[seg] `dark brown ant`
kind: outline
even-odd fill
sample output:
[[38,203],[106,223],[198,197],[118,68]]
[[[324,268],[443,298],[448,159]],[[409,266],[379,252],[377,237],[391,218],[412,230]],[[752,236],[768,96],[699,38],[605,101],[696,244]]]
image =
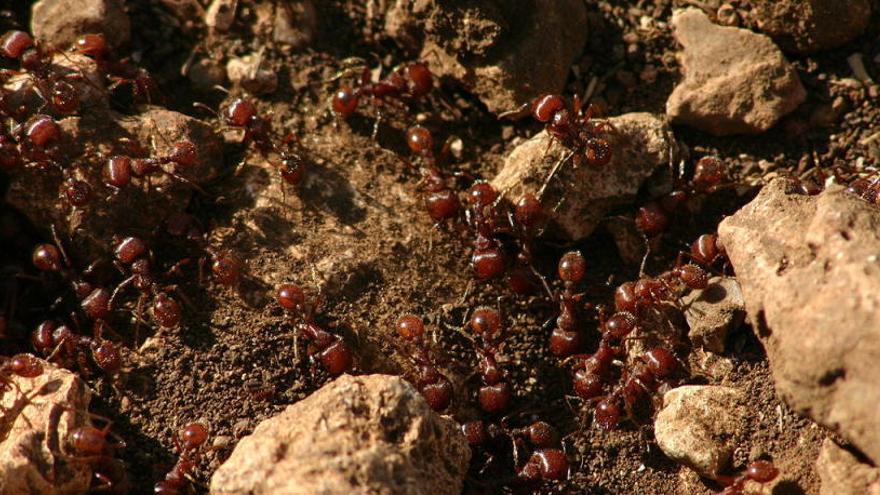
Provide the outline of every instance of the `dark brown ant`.
[[474,341],[479,358],[479,372],[483,383],[478,392],[478,401],[481,409],[488,413],[500,413],[509,407],[513,394],[506,372],[498,365],[497,356],[503,349],[505,337],[500,314],[495,310],[488,308],[478,308],[472,315],[469,322],[469,326],[476,337]]
[[157,482],[154,486],[153,493],[157,495],[178,495],[183,494],[189,482],[187,476],[192,474],[198,460],[200,447],[204,445],[208,438],[208,430],[204,425],[197,423],[190,423],[174,439],[175,446],[179,454],[178,459],[173,467],[166,475],[164,480]]
[[856,195],[869,203],[876,204],[880,204],[880,174],[877,174],[874,179],[863,177],[857,178],[851,181],[847,187],[846,192]]
[[290,134],[281,141],[281,145],[277,144],[277,139],[273,135],[271,123],[265,118],[258,115],[256,107],[248,99],[236,98],[222,112],[223,121],[229,126],[244,130],[244,142],[253,144],[263,157],[278,156],[270,161],[279,171],[283,180],[287,183],[295,186],[301,182],[305,173],[306,163],[305,159],[291,148],[291,143],[298,141],[294,135]]
[[103,34],[86,34],[75,40],[74,49],[81,54],[93,59],[104,76],[111,83],[106,90],[111,93],[124,86],[130,86],[134,100],[151,104],[161,100],[158,86],[154,78],[144,69],[132,63],[129,58],[117,59],[113,58],[108,44]]
[[508,286],[515,294],[529,294],[536,288],[535,280],[540,281],[548,295],[552,296],[552,292],[546,282],[545,278],[534,267],[533,245],[535,238],[541,234],[543,224],[546,218],[543,207],[539,199],[534,194],[526,193],[518,199],[514,205],[513,212],[508,214],[508,219],[513,236],[517,244],[516,264],[508,271],[507,280]]
[[578,305],[583,297],[583,293],[577,294],[574,290],[577,284],[583,281],[586,274],[586,261],[581,253],[576,251],[564,253],[558,264],[558,274],[563,283],[563,290],[557,297],[559,304],[559,314],[556,319],[556,324],[549,338],[549,349],[553,355],[562,358],[574,355],[582,349],[584,342],[584,337],[582,331],[579,327],[580,319],[578,313]]
[[563,480],[568,477],[569,463],[567,456],[563,451],[557,448],[541,448],[533,452],[526,463],[518,472],[518,477],[525,482],[535,482],[545,480]]
[[396,326],[397,334],[402,337],[408,346],[408,352],[416,367],[416,376],[415,383],[416,387],[426,400],[429,406],[436,411],[444,411],[450,406],[453,396],[453,387],[450,381],[437,367],[437,359],[428,347],[426,342],[424,321],[417,316],[409,314],[402,317],[398,320]]
[[[525,442],[535,449],[525,464],[518,468],[517,475],[520,481],[527,482],[534,482],[544,480],[561,480],[566,478],[569,466],[567,457],[563,451],[559,449],[560,439],[557,431],[553,426],[543,421],[535,421],[527,426],[520,428],[510,428],[508,424],[509,418],[504,416],[499,423],[487,423],[482,420],[474,420],[463,423],[461,429],[466,440],[472,448],[482,446],[504,439],[509,439],[512,443],[512,453],[515,466],[519,466],[519,452],[521,448],[525,448]],[[491,463],[495,456],[490,455],[486,464]]]
[[745,495],[745,485],[749,480],[763,485],[772,481],[778,477],[780,471],[770,461],[758,460],[749,464],[743,472],[736,476],[719,476],[717,481],[726,487],[717,494],[720,495]]
[[[189,141],[181,141],[174,144],[170,152],[164,155],[153,157],[133,157],[125,155],[113,155],[108,158],[102,170],[103,180],[106,185],[118,190],[127,187],[131,182],[133,178],[143,178],[158,174],[164,174],[198,189],[193,182],[181,175],[182,170],[190,170],[197,166],[199,162],[198,152],[194,144]],[[165,165],[172,165],[167,169]]]
[[354,353],[347,343],[339,335],[331,333],[320,327],[315,321],[315,315],[319,310],[322,304],[322,300],[319,296],[310,306],[306,304],[304,291],[298,285],[286,284],[279,287],[276,294],[277,301],[286,312],[291,316],[291,320],[297,329],[298,334],[309,341],[307,352],[310,358],[316,358],[330,375],[335,377],[350,370],[354,360]]
[[92,470],[93,476],[92,490],[102,492],[117,494],[127,493],[130,487],[127,475],[124,467],[120,461],[114,457],[115,451],[126,446],[121,440],[111,443],[107,438],[111,433],[111,424],[108,420],[106,425],[102,428],[87,425],[76,428],[70,434],[67,441],[70,454],[62,454],[73,460],[87,464]]
[[[400,102],[417,101],[425,97],[433,88],[433,76],[425,63],[414,62],[397,66],[383,79],[372,83],[372,71],[367,67],[363,67],[355,81],[355,86],[342,85],[334,94],[331,100],[331,109],[334,114],[342,119],[346,119],[356,112],[363,97],[368,97],[374,102],[386,103],[391,100]],[[373,131],[374,139],[381,119],[381,112],[377,118]],[[346,70],[332,79],[338,79],[348,74],[351,70]]]

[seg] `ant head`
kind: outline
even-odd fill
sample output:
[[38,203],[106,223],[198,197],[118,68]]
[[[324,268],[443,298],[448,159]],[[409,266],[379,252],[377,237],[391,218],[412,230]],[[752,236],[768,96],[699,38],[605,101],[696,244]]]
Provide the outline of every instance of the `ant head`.
[[412,342],[419,343],[424,340],[425,328],[423,320],[417,316],[412,314],[408,314],[403,316],[397,321],[396,328],[399,335],[406,340]]

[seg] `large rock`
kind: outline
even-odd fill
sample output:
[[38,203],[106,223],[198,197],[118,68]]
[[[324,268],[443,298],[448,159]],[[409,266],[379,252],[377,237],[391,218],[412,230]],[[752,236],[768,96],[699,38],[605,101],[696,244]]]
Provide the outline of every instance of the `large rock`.
[[402,45],[421,54],[421,59],[428,63],[435,74],[449,77],[469,88],[492,111],[497,113],[512,109],[543,93],[557,93],[562,91],[572,63],[581,53],[587,38],[587,12],[582,0],[538,0],[527,2],[511,2],[504,0],[396,0],[387,13],[385,23],[387,32]]
[[750,204],[720,224],[719,233],[742,288],[748,314],[767,351],[777,389],[791,406],[822,424],[839,432],[875,462],[880,462],[880,369],[877,364],[880,359],[880,209],[833,185],[817,196],[794,194],[792,185],[780,178],[768,184]]
[[770,36],[786,51],[803,54],[834,48],[843,45],[861,34],[868,25],[871,17],[871,4],[869,0],[758,0],[755,4],[755,17],[759,28]]
[[[95,238],[107,239],[123,231],[152,230],[156,225],[156,219],[185,209],[198,184],[211,180],[223,164],[220,140],[208,124],[180,113],[152,106],[141,114],[125,116],[108,111],[61,119],[59,125],[62,131],[61,154],[71,175],[90,184],[93,194],[92,200],[85,207],[73,209],[60,191],[65,179],[55,170],[29,167],[13,170],[6,200],[24,214],[36,225],[45,226],[55,224],[67,233],[82,227]],[[147,180],[134,178],[130,184],[118,192],[103,183],[102,172],[105,161],[113,154],[132,154],[131,142],[153,156],[167,155],[176,143],[184,140],[192,142],[196,147],[198,163],[179,172],[189,183],[173,178],[166,174],[153,174],[148,185]]]
[[33,379],[10,375],[8,385],[0,378],[0,468],[0,495],[45,495],[86,493],[91,483],[92,473],[87,463],[64,456],[61,450],[74,429],[86,424],[88,416],[83,413],[88,410],[90,394],[84,383],[75,374],[42,361],[43,373]]
[[130,34],[130,21],[126,12],[123,0],[40,0],[34,4],[32,8],[31,31],[38,40],[63,48],[70,46],[83,34],[96,33],[103,34],[112,47],[119,47],[129,42]]
[[706,289],[693,291],[682,298],[685,309],[684,313],[688,323],[689,329],[688,337],[694,345],[716,353],[724,352],[726,339],[729,332],[741,324],[745,316],[745,310],[743,298],[740,286],[735,278],[725,277],[715,277],[709,280],[709,285]]
[[715,26],[702,10],[692,8],[674,13],[672,20],[675,38],[683,47],[680,57],[685,78],[673,91],[667,102],[667,114],[677,123],[688,125],[715,135],[760,133],[769,129],[783,116],[797,108],[806,99],[806,93],[796,73],[775,44],[767,37],[742,28]]
[[470,457],[469,448],[454,420],[436,415],[413,387],[398,377],[383,375],[352,376],[344,375],[299,403],[290,406],[282,413],[258,425],[253,434],[241,440],[230,457],[215,473],[211,481],[211,494],[413,494],[424,493],[456,495],[460,493]]
[[744,397],[741,391],[730,387],[689,385],[676,388],[666,393],[663,398],[664,406],[655,419],[655,436],[659,447],[668,457],[693,469],[702,476],[714,479],[729,467],[736,444],[736,435],[741,429],[746,410],[743,404]]
[[[644,180],[648,178],[658,166],[668,165],[677,153],[677,144],[665,119],[648,113],[631,113],[607,119],[617,129],[607,136],[614,148],[612,161],[603,167],[574,166],[574,161],[570,160],[561,166],[550,181],[541,199],[550,215],[551,228],[558,234],[573,240],[581,239],[589,235],[608,211],[616,206],[631,201]],[[557,141],[548,148],[550,136],[544,130],[513,150],[498,174],[491,182],[498,191],[505,191],[508,198],[515,202],[524,192],[537,193],[560,158],[567,154],[567,150]]]
[[839,446],[832,439],[825,439],[816,462],[816,470],[821,480],[820,495],[858,494],[869,495],[880,495],[880,470],[876,467],[863,462],[850,452]]

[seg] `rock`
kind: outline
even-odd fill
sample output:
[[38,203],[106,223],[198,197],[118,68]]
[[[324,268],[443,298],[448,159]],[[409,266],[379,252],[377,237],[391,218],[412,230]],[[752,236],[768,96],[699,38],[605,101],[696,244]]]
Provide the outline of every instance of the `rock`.
[[768,130],[783,116],[797,108],[806,99],[806,93],[796,73],[773,42],[765,36],[740,28],[716,26],[701,10],[692,8],[674,13],[672,20],[675,38],[683,47],[680,57],[685,78],[673,91],[667,102],[667,114],[674,122],[691,126],[718,136],[737,134],[759,133]]
[[310,45],[316,36],[318,25],[318,18],[312,0],[299,0],[290,2],[285,2],[278,4],[278,9],[274,18],[273,31],[273,39],[278,43],[296,48],[300,48]]
[[607,218],[603,224],[605,228],[614,240],[619,255],[622,261],[628,265],[639,266],[646,254],[647,248],[643,235],[636,227],[633,216],[616,216]]
[[[156,218],[164,218],[172,212],[184,211],[196,185],[214,178],[223,162],[221,144],[212,127],[198,120],[180,113],[152,106],[140,115],[124,116],[109,111],[58,120],[62,133],[62,156],[70,157],[71,163],[83,164],[71,173],[91,186],[92,200],[84,207],[73,209],[59,191],[65,181],[57,171],[28,167],[20,168],[12,173],[6,200],[36,225],[56,224],[63,233],[82,227],[94,238],[108,239],[122,231],[138,230],[149,231],[156,227]],[[184,183],[165,174],[154,174],[151,179],[151,190],[142,179],[133,179],[131,184],[117,194],[103,182],[102,171],[105,161],[112,152],[124,153],[130,149],[120,145],[125,138],[142,146],[155,156],[168,154],[176,142],[187,140],[194,144],[199,158],[197,164],[179,172],[191,183]],[[136,215],[131,212],[150,212]]]
[[836,444],[833,440],[826,438],[823,443],[816,464],[816,469],[821,481],[820,495],[856,494],[871,495],[880,495],[880,470],[876,467],[861,461],[850,452]]
[[664,406],[655,419],[655,435],[659,447],[668,457],[693,469],[702,476],[714,479],[728,468],[736,445],[735,436],[741,429],[741,424],[746,414],[746,410],[743,404],[744,396],[739,390],[730,387],[689,385],[676,388],[666,393],[663,398]]
[[235,19],[236,13],[236,6],[239,0],[214,0],[208,8],[205,14],[205,23],[208,28],[220,32],[227,32],[231,27]]
[[852,40],[864,32],[871,18],[871,4],[869,0],[759,0],[754,3],[754,15],[759,28],[770,36],[786,51],[801,54],[807,54],[838,47]]
[[200,91],[206,92],[215,90],[215,87],[224,83],[226,79],[226,71],[222,65],[216,61],[208,58],[204,58],[197,61],[187,68],[187,76],[192,83],[194,88]]
[[216,471],[211,480],[211,493],[216,495],[239,494],[302,494],[431,493],[456,495],[460,493],[470,457],[470,450],[456,423],[433,412],[415,389],[399,377],[386,375],[347,376],[343,375],[304,400],[287,408],[284,412],[259,424],[253,434],[241,440],[228,460]]
[[466,2],[466,9],[456,0],[396,0],[386,13],[385,26],[389,35],[411,51],[418,52],[436,75],[451,78],[467,87],[493,112],[498,113],[513,109],[541,94],[561,92],[573,61],[581,54],[587,38],[587,18],[585,6],[580,0],[537,0],[533,2],[512,2],[501,0]]
[[86,412],[90,401],[90,393],[82,380],[69,371],[40,360],[44,373],[32,379],[11,375],[9,385],[0,387],[0,449],[0,495],[41,495],[87,493],[91,482],[92,474],[86,463],[70,459],[60,452],[58,445],[63,444],[74,429],[87,424]]
[[84,34],[91,33],[102,33],[111,47],[117,48],[128,43],[130,36],[130,22],[122,0],[40,0],[32,6],[31,31],[37,40],[62,48],[66,48],[74,44],[77,38]]
[[266,67],[262,67],[262,57],[256,54],[252,54],[239,58],[231,58],[226,65],[226,72],[229,79],[232,83],[237,84],[249,92],[257,94],[265,94],[274,92],[277,88],[278,84],[277,74],[271,69]]
[[[613,159],[606,167],[594,168],[584,166],[574,167],[571,160],[560,167],[546,188],[542,201],[546,205],[556,205],[564,195],[565,199],[550,215],[550,230],[574,241],[588,236],[610,209],[632,199],[645,179],[659,166],[666,165],[677,153],[677,145],[665,119],[648,113],[631,113],[607,119],[617,129],[607,137],[614,145]],[[557,141],[548,148],[549,135],[543,131],[512,150],[492,184],[498,191],[506,191],[508,199],[514,201],[526,192],[537,193],[555,165],[568,151]]]
[[745,307],[740,286],[735,278],[715,277],[709,280],[709,285],[706,289],[693,291],[683,297],[683,302],[686,309],[685,314],[690,330],[688,335],[693,345],[718,353],[723,353],[728,333],[740,325],[745,318]]
[[766,186],[751,203],[721,223],[718,231],[741,285],[748,315],[766,349],[778,393],[796,410],[840,433],[876,463],[880,461],[880,389],[880,368],[876,365],[880,349],[880,209],[833,184],[817,197],[794,194],[792,184],[779,178]]

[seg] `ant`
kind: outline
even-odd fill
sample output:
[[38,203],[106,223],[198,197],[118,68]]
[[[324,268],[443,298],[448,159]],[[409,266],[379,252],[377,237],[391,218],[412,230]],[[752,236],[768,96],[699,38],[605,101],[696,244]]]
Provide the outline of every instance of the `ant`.
[[112,93],[118,88],[125,85],[131,86],[133,96],[135,100],[144,101],[151,103],[159,98],[158,85],[148,71],[134,64],[127,58],[117,60],[110,57],[111,53],[105,37],[101,34],[85,34],[76,40],[74,47],[77,52],[94,60],[100,71],[111,83],[106,92]]
[[[437,161],[433,151],[434,141],[431,132],[422,126],[414,126],[407,130],[406,138],[408,146],[412,152],[421,158],[418,170],[421,177],[420,183],[423,187],[425,192],[424,199],[425,207],[430,217],[438,224],[455,218],[461,209],[461,205],[457,193],[448,185],[447,180],[436,166]],[[409,167],[413,165],[407,161]]]
[[636,227],[648,238],[655,238],[667,230],[672,220],[672,216],[677,213],[681,206],[697,196],[708,194],[719,190],[725,177],[725,170],[723,164],[717,157],[707,156],[702,158],[696,163],[693,176],[689,181],[680,182],[671,192],[661,198],[650,200],[638,209],[635,220]]
[[856,195],[869,203],[876,204],[880,204],[880,175],[878,175],[873,179],[863,178],[856,178],[850,182],[846,190],[848,192]]
[[18,354],[11,357],[0,357],[3,361],[0,364],[0,390],[5,390],[5,387],[12,383],[10,376],[13,375],[24,378],[33,378],[39,376],[43,373],[43,368],[39,359],[30,354]]
[[625,282],[616,289],[614,296],[616,310],[626,312],[640,317],[646,310],[667,302],[676,303],[678,299],[678,295],[682,287],[693,289],[704,289],[708,286],[709,274],[706,270],[695,264],[681,264],[677,262],[677,266],[671,270],[662,273],[657,277],[643,277],[634,282]]
[[[199,188],[192,181],[181,175],[181,169],[191,169],[199,163],[199,157],[195,145],[189,141],[181,141],[174,144],[170,152],[165,155],[154,157],[141,157],[135,158],[125,155],[113,155],[108,158],[102,170],[103,183],[116,190],[120,190],[128,186],[134,177],[143,178],[159,173],[167,175],[178,181],[183,182],[197,189]],[[171,164],[170,169],[163,166]]]
[[726,487],[717,495],[745,495],[745,485],[749,480],[763,485],[772,481],[779,476],[779,470],[770,461],[758,460],[749,464],[743,472],[736,476],[719,476],[718,481]]
[[222,113],[222,119],[227,125],[244,130],[244,143],[252,143],[264,158],[271,154],[277,155],[279,160],[271,162],[279,171],[283,180],[287,183],[295,186],[301,182],[305,173],[306,162],[301,156],[289,147],[292,142],[297,141],[294,135],[290,134],[282,140],[283,145],[279,146],[272,135],[271,123],[266,119],[258,115],[256,107],[247,99],[237,98],[230,103]]
[[353,364],[354,353],[347,343],[339,335],[330,333],[318,325],[315,320],[315,315],[319,310],[323,302],[320,296],[310,305],[306,304],[304,291],[298,285],[286,284],[279,287],[276,294],[276,298],[281,307],[290,315],[299,335],[301,335],[309,341],[307,352],[310,358],[317,357],[327,372],[334,377],[350,370]]
[[93,426],[82,426],[75,429],[69,434],[68,445],[73,454],[65,456],[86,464],[92,469],[94,478],[97,484],[91,488],[96,491],[104,491],[115,494],[127,493],[130,488],[128,478],[122,463],[112,455],[117,449],[125,447],[125,443],[120,440],[115,443],[110,443],[106,437],[111,434],[111,424],[108,420],[106,425],[100,429]]
[[[419,61],[396,66],[385,78],[376,82],[372,82],[372,73],[370,69],[364,66],[360,71],[360,75],[356,78],[354,87],[347,85],[342,85],[334,94],[331,99],[331,109],[334,115],[346,119],[355,113],[359,106],[362,97],[369,97],[374,103],[378,101],[384,103],[393,100],[400,102],[417,101],[425,97],[433,88],[433,76],[426,64]],[[373,128],[373,138],[375,139],[382,116],[380,111]],[[343,78],[357,68],[345,70],[330,80]]]
[[643,394],[655,392],[665,380],[678,369],[678,360],[672,352],[662,347],[657,347],[648,350],[640,358],[633,371],[624,373],[620,383],[607,396],[599,398],[594,411],[594,420],[599,427],[606,430],[616,427],[620,422],[623,411],[620,407],[622,403],[630,418],[634,417],[634,410],[636,404]]
[[119,372],[122,366],[122,358],[118,347],[113,342],[103,338],[105,322],[95,322],[95,337],[75,334],[70,327],[52,320],[46,320],[39,324],[31,336],[31,342],[36,350],[47,357],[47,361],[52,361],[61,356],[66,359],[73,359],[84,373],[90,367],[86,356],[90,356],[95,365],[106,374],[111,375]]
[[517,245],[516,266],[509,270],[507,278],[508,287],[516,294],[529,294],[535,287],[534,281],[537,276],[549,296],[554,296],[545,279],[534,267],[534,255],[532,251],[534,239],[542,233],[542,226],[546,218],[543,206],[536,195],[529,193],[525,193],[516,201],[512,213],[508,211],[508,221]]
[[503,349],[504,334],[500,314],[495,310],[488,308],[480,308],[475,310],[470,319],[469,324],[473,332],[479,339],[474,341],[479,358],[479,372],[483,383],[478,392],[478,399],[480,407],[485,413],[500,413],[509,407],[512,397],[512,391],[505,371],[499,367],[496,357]]
[[577,305],[583,297],[583,293],[575,294],[574,289],[577,284],[583,281],[586,273],[586,260],[579,251],[570,251],[563,255],[558,264],[558,274],[563,283],[563,291],[556,296],[559,302],[559,314],[556,319],[556,326],[549,337],[549,347],[552,354],[560,358],[564,358],[576,354],[583,346],[583,334],[578,328],[579,319]]
[[174,437],[175,446],[179,453],[178,459],[173,467],[166,475],[164,480],[157,482],[154,486],[153,493],[157,495],[180,495],[188,483],[187,476],[193,472],[199,456],[198,450],[208,440],[208,430],[204,425],[197,423],[191,423]]
[[[475,420],[466,422],[461,425],[461,430],[466,440],[471,447],[481,446],[504,437],[509,438],[512,442],[512,452],[515,467],[519,465],[519,451],[526,440],[535,449],[528,460],[517,472],[517,478],[524,482],[533,482],[543,480],[563,480],[567,475],[569,466],[567,457],[563,451],[559,449],[559,435],[553,426],[543,421],[535,421],[527,426],[520,428],[509,428],[507,424],[508,418],[504,417],[498,424]],[[486,464],[491,463],[495,456],[490,456]]]
[[409,314],[401,317],[397,322],[396,327],[398,335],[404,339],[410,346],[410,355],[417,368],[416,387],[426,400],[429,406],[435,411],[444,411],[450,406],[453,396],[453,386],[449,379],[437,369],[437,362],[436,358],[428,347],[425,338],[425,326],[423,320],[417,316]]
[[[152,309],[154,319],[162,328],[171,328],[177,326],[181,320],[182,312],[180,306],[174,298],[169,295],[170,291],[175,290],[177,286],[160,286],[155,277],[152,270],[152,254],[146,242],[137,237],[126,237],[116,242],[114,253],[116,267],[129,276],[118,284],[110,297],[108,304],[111,308],[121,292],[131,285],[141,292],[138,300],[136,314],[141,321],[141,309],[144,302],[152,295],[153,300]],[[178,271],[181,263],[177,263],[168,272]]]
[[478,280],[487,280],[497,278],[504,274],[507,264],[506,258],[502,243],[496,236],[499,231],[497,227],[498,217],[497,206],[499,199],[499,193],[488,182],[477,182],[470,189],[468,193],[468,200],[472,207],[468,211],[468,216],[476,235],[473,244],[473,253],[471,259],[471,266]]

